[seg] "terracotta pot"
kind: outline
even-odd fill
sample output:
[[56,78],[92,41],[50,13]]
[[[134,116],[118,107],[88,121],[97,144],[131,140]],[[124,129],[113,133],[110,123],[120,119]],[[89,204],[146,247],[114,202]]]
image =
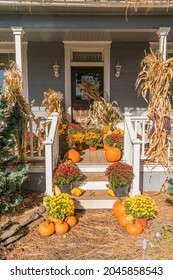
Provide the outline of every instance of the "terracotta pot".
[[146,227],[148,225],[148,221],[147,218],[140,218],[142,219],[137,218],[136,221],[137,221],[144,227]]
[[96,151],[97,150],[97,146],[89,146],[89,150],[92,151]]

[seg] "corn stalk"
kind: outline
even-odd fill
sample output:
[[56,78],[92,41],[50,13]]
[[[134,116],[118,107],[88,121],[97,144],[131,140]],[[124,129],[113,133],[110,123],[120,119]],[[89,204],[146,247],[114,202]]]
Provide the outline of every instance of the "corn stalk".
[[81,90],[82,88],[82,94],[87,97],[93,101],[90,106],[89,111],[89,116],[87,120],[86,121],[88,124],[91,123],[98,128],[102,128],[106,125],[111,124],[112,127],[115,127],[117,123],[121,121],[121,116],[118,110],[115,106],[117,106],[117,102],[115,100],[111,103],[107,101],[102,97],[100,92],[99,91],[99,85],[100,84],[93,81],[91,82],[84,82],[81,84],[77,84],[77,85]]
[[170,87],[170,82],[173,77],[173,58],[167,59],[164,63],[163,59],[163,55],[158,50],[155,54],[151,49],[149,54],[145,54],[145,58],[142,60],[141,65],[143,68],[139,74],[137,78],[136,84],[136,88],[143,97],[148,104],[148,116],[149,118],[147,130],[147,135],[149,142],[149,147],[146,153],[146,156],[149,161],[148,162],[154,163],[154,167],[159,164],[163,165],[167,171],[165,180],[162,185],[165,189],[165,183],[167,179],[168,175],[170,171],[170,161],[168,153],[168,149],[170,137],[171,118]]
[[18,151],[21,163],[22,162],[26,162],[26,137],[27,129],[29,121],[33,120],[36,121],[35,117],[31,110],[31,108],[33,105],[34,101],[31,102],[31,105],[28,104],[23,93],[23,86],[22,75],[15,62],[14,61],[10,61],[10,67],[9,69],[5,71],[4,76],[3,87],[5,92],[5,96],[7,100],[9,106],[9,110],[13,112],[17,126],[16,138]]

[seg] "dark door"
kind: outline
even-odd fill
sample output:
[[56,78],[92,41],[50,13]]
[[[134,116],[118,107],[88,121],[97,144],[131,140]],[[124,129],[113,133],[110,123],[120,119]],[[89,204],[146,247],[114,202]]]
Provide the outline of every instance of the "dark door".
[[91,100],[85,96],[82,95],[82,91],[78,86],[77,88],[77,84],[81,84],[85,81],[89,82],[94,81],[99,83],[99,90],[102,96],[103,94],[103,87],[104,89],[103,80],[103,67],[72,67],[71,72],[71,79],[72,83],[71,87],[72,91],[72,117],[73,121],[81,123],[88,117],[88,112],[90,104],[94,101],[92,100]]

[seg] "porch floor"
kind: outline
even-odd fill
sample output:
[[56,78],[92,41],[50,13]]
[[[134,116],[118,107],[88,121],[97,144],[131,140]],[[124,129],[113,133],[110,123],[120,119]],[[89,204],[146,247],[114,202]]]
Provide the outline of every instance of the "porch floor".
[[81,161],[77,164],[80,165],[107,165],[111,164],[106,160],[105,154],[105,150],[101,148],[100,148],[95,151],[91,151],[88,149],[83,150],[80,152],[81,156]]

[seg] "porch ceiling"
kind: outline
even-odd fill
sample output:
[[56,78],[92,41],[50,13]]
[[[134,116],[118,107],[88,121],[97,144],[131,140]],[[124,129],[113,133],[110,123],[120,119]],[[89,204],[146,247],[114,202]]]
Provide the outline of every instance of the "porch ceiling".
[[[47,42],[76,41],[101,41],[124,42],[158,42],[158,37],[156,33],[157,30],[148,30],[150,31],[142,30],[117,30],[113,31],[107,30],[82,30],[59,30],[58,31],[52,30],[51,31],[45,30],[38,30],[34,31],[29,30],[25,30],[25,33],[23,37],[23,41],[34,42]],[[14,41],[14,36],[11,30],[6,30],[0,29],[0,42],[9,42]],[[168,36],[168,42],[173,42],[173,30],[171,30]]]

